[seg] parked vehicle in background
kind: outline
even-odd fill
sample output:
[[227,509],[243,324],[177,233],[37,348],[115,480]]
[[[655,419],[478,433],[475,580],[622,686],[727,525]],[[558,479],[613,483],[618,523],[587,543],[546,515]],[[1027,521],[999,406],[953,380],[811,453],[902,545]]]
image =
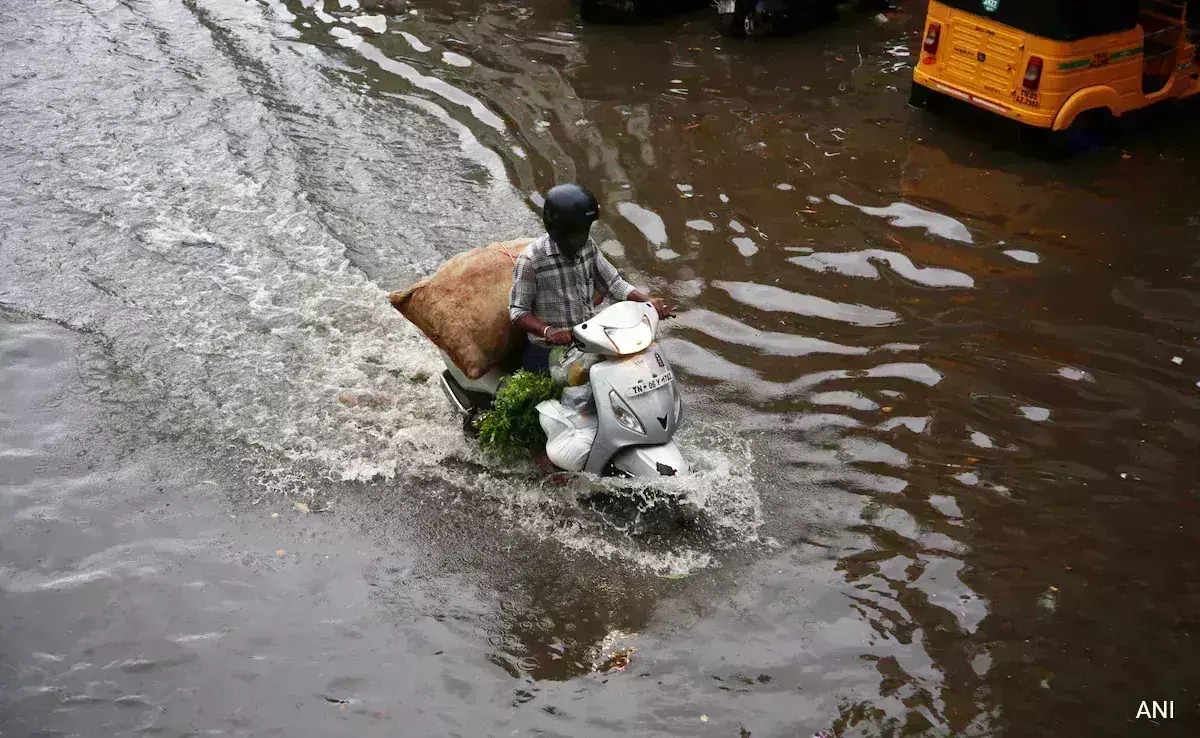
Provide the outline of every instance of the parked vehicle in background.
[[[847,0],[714,0],[722,29],[727,35],[751,38],[769,34],[784,33],[831,22],[837,18],[839,5],[844,4]],[[855,4],[859,10],[881,12],[893,8],[891,0],[858,0]]]
[[1115,0],[1083,3],[1076,0],[930,0],[910,100],[921,107],[944,95],[1036,128],[1057,131],[1086,126],[1099,119],[1122,115],[1163,100],[1184,98],[1200,92],[1200,67],[1197,63],[1195,41],[1200,18],[1200,6],[1194,9],[1184,0]]
[[578,4],[581,17],[585,22],[606,23],[625,23],[651,19],[682,11],[699,9],[711,5],[712,0],[572,0]]
[[802,25],[814,25],[821,22],[827,22],[836,17],[838,0],[717,0],[716,5],[721,27],[727,34],[752,38],[770,33],[781,33],[790,32]]

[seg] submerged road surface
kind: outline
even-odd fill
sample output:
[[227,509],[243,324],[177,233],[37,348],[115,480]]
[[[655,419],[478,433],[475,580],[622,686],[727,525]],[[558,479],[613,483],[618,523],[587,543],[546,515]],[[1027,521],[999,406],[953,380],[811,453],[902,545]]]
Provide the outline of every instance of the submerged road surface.
[[[721,38],[708,10],[643,27],[581,27],[566,2],[413,1],[381,13],[362,0],[7,0],[0,16],[0,735],[569,736],[1193,735],[1200,724],[1200,588],[1194,548],[1200,537],[1200,302],[1193,108],[1149,117],[1102,150],[1063,165],[1032,160],[977,124],[905,106],[922,2],[876,18],[845,7],[836,25],[753,44]],[[538,193],[564,178],[584,182],[602,199],[601,246],[634,282],[673,297],[681,311],[662,336],[689,404],[682,444],[699,471],[621,504],[579,505],[574,495],[617,488],[591,479],[550,486],[527,464],[505,465],[478,454],[439,395],[437,354],[384,298],[466,247],[536,233]],[[1173,718],[1138,717],[1143,701],[1173,702]],[[653,503],[678,496],[686,525]]]

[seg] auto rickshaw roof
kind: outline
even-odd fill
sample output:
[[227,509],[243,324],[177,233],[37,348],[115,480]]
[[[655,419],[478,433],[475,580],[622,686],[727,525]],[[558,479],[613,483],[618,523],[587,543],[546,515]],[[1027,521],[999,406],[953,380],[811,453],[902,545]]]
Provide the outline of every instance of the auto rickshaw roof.
[[[937,0],[943,4],[1017,29],[1041,37],[1059,41],[1071,41],[1128,30],[1137,26],[1140,0]],[[1183,5],[1182,0],[1170,4]]]

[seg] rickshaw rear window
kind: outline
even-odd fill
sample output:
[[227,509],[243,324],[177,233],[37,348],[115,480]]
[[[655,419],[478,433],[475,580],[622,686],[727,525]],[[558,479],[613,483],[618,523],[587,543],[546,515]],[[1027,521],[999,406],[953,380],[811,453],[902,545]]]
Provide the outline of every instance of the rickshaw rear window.
[[1069,41],[1128,30],[1138,23],[1138,0],[937,0],[943,4],[1017,29],[1041,37],[1059,41]]

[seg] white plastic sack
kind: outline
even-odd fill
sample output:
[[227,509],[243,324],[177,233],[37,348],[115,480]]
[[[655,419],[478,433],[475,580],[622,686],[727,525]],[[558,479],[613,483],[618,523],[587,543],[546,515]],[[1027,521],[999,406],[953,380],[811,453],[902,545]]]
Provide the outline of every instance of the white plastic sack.
[[573,411],[557,401],[549,400],[541,402],[537,407],[540,424],[547,436],[546,451],[550,461],[558,467],[568,471],[582,471],[585,465],[595,438],[598,426],[598,417],[594,414],[584,414]]

